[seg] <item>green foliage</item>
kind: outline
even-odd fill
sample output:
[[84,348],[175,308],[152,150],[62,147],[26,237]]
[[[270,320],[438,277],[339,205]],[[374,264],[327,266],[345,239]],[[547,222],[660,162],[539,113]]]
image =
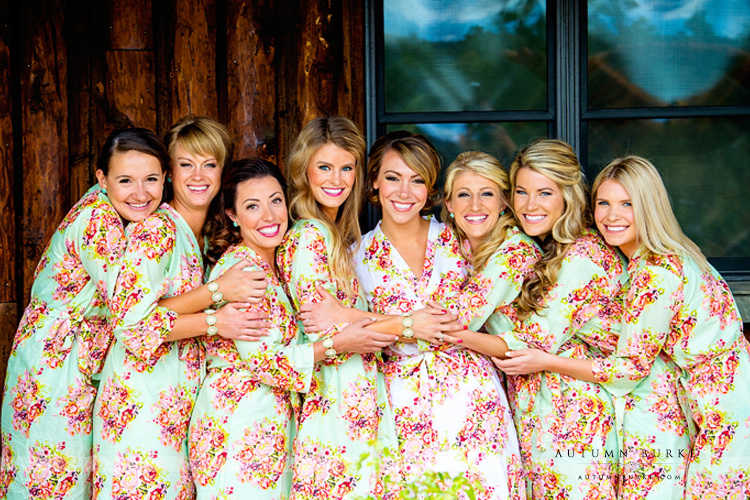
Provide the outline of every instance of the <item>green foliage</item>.
[[[397,464],[400,459],[388,448],[375,446],[376,452],[375,456],[369,453],[362,454],[356,465],[358,470],[365,467],[369,470],[375,470],[378,476],[382,476],[385,491],[388,499],[413,500],[417,499],[434,500],[453,500],[457,499],[476,500],[478,494],[483,493],[484,489],[481,484],[469,480],[463,474],[451,475],[445,472],[425,471],[415,482],[402,482],[398,471],[386,472],[389,467],[385,464]],[[366,496],[354,496],[353,500],[381,500],[378,496],[371,494]],[[393,497],[393,491],[398,491]]]

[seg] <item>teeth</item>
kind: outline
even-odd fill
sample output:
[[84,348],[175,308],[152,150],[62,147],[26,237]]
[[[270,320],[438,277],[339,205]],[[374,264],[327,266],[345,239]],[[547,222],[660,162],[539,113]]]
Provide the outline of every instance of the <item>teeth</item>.
[[205,192],[208,188],[207,184],[206,186],[187,186],[189,187],[187,188],[193,192],[200,193]]
[[328,194],[332,196],[337,196],[341,194],[344,190],[343,188],[334,188],[336,189],[330,188],[322,188],[323,191]]
[[481,215],[483,216],[467,216],[465,217],[468,221],[477,222],[483,221],[488,217],[485,215]]
[[146,207],[149,203],[150,202],[144,202],[146,203],[137,204],[133,203],[129,203],[130,206],[137,209]]
[[410,209],[413,204],[393,202],[394,205],[396,209],[401,210],[406,210]]
[[622,232],[626,230],[627,228],[627,226],[605,226],[608,231],[613,232]]
[[529,214],[525,215],[525,218],[531,222],[536,222],[540,221],[546,217],[545,215],[527,215]]
[[263,227],[265,228],[258,229],[258,232],[267,236],[273,236],[277,234],[279,230],[280,225],[274,225],[276,226]]

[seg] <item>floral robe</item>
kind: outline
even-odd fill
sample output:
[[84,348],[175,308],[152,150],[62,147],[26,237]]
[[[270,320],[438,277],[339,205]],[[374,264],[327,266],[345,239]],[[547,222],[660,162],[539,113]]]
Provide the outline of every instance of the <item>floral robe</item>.
[[[505,394],[495,369],[489,359],[471,350],[447,344],[439,346],[419,341],[415,343],[397,342],[385,350],[387,357],[384,370],[395,415],[405,481],[413,482],[425,471],[446,472],[453,476],[460,474],[484,487],[485,491],[476,497],[489,499],[524,498],[523,480],[517,439]],[[373,311],[382,314],[399,314],[424,308],[429,299],[444,303],[459,291],[466,276],[466,262],[461,255],[457,239],[445,225],[431,218],[422,276],[418,279],[378,226],[365,235],[356,257],[356,268],[365,296]]]
[[228,249],[212,270],[209,280],[214,280],[243,259],[250,261],[252,270],[265,270],[269,284],[261,309],[268,314],[272,324],[269,336],[259,342],[233,341],[217,335],[203,338],[206,350],[207,375],[204,380],[192,415],[189,434],[189,445],[191,469],[199,498],[280,499],[287,499],[291,488],[292,442],[295,430],[294,410],[298,403],[298,392],[307,392],[311,383],[314,360],[312,344],[298,344],[298,324],[293,308],[281,284],[267,263],[247,246],[239,245]]
[[662,256],[644,256],[637,253],[629,263],[631,284],[626,301],[621,335],[616,357],[594,360],[594,372],[598,380],[615,393],[627,394],[649,374],[655,361],[665,355],[680,368],[679,381],[685,391],[691,416],[699,429],[694,437],[687,474],[686,499],[750,498],[750,407],[747,402],[750,391],[750,348],[742,332],[742,321],[728,286],[714,269],[705,274],[690,257]]
[[106,303],[119,266],[115,265],[125,248],[124,230],[120,217],[99,187],[95,186],[71,209],[53,236],[36,269],[30,300],[18,327],[8,362],[2,409],[2,462],[0,466],[0,498],[18,499],[89,498],[91,489],[92,410],[98,383],[97,378],[112,338]]
[[111,307],[115,322],[115,338],[102,371],[101,386],[94,407],[94,498],[119,500],[153,498],[188,499],[195,495],[188,464],[187,430],[192,410],[205,368],[202,349],[197,339],[191,338],[175,341],[164,341],[173,327],[178,314],[157,305],[160,299],[181,294],[203,285],[204,273],[200,248],[192,231],[180,214],[165,203],[153,215],[128,227],[128,246],[123,259]]
[[[615,499],[618,486],[618,447],[614,408],[610,394],[597,384],[550,372],[540,372],[527,375],[508,377],[508,393],[520,439],[522,459],[530,484],[533,498],[576,499]],[[621,304],[614,299],[626,278],[622,258],[594,232],[587,232],[570,246],[558,272],[556,284],[544,295],[542,310],[520,323],[514,309],[507,311],[507,318],[497,315],[491,316],[486,326],[491,331],[506,331],[504,338],[511,349],[537,348],[562,357],[585,358],[599,357],[614,350],[618,336],[610,330],[621,320]],[[508,330],[509,317],[514,329]]]
[[[304,398],[293,448],[294,461],[291,499],[350,498],[356,495],[382,495],[383,487],[380,474],[368,464],[357,465],[363,454],[369,453],[371,458],[377,458],[379,449],[396,447],[396,435],[383,377],[379,370],[379,355],[342,354],[316,364],[310,388]],[[287,234],[278,251],[278,266],[291,298],[297,308],[303,303],[317,300],[314,284],[320,284],[347,306],[366,310],[366,305],[359,292],[359,283],[354,280],[355,296],[348,296],[337,287],[329,269],[327,251],[330,237],[325,227],[315,220],[301,220],[296,222]],[[303,342],[314,342],[321,338],[338,332],[347,325],[342,324],[320,334],[304,333]]]

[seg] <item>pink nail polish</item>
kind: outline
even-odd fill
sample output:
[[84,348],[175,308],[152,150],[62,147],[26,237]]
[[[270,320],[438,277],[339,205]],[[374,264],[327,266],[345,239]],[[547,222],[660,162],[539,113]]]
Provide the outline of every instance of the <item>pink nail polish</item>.
[[463,328],[464,330],[468,330],[468,326],[464,325]]
[[459,339],[458,338],[457,343],[462,343],[463,341],[463,339]]

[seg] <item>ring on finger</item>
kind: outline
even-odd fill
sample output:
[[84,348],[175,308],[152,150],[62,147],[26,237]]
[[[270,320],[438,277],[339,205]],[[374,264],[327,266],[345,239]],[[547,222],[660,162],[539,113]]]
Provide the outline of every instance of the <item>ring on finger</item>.
[[444,337],[442,334],[438,336],[438,341],[442,342],[444,341]]

